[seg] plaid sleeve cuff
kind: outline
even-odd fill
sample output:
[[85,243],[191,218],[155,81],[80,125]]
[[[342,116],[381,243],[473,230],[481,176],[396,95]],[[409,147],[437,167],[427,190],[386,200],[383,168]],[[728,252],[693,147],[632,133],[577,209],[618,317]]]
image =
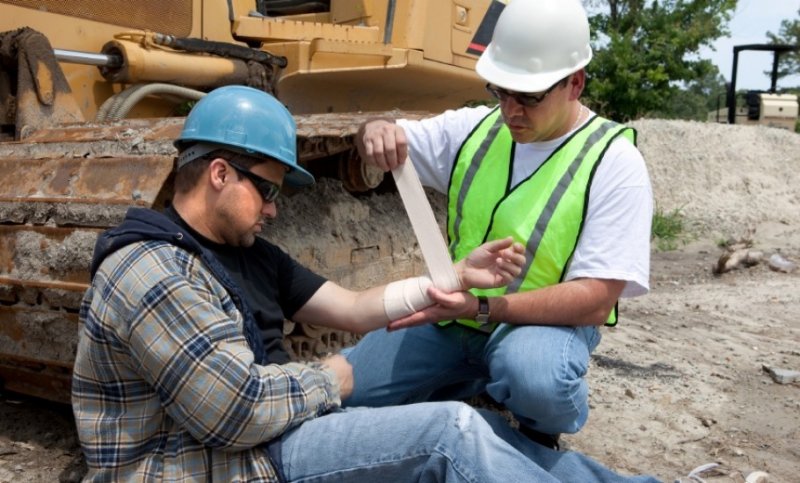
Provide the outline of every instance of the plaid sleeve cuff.
[[316,403],[318,408],[317,413],[319,415],[327,412],[336,407],[340,407],[341,403],[340,390],[336,374],[331,368],[320,362],[310,362],[306,364],[317,371],[319,379],[318,383],[320,391],[315,392],[319,394],[319,400],[315,401],[309,400],[309,406]]

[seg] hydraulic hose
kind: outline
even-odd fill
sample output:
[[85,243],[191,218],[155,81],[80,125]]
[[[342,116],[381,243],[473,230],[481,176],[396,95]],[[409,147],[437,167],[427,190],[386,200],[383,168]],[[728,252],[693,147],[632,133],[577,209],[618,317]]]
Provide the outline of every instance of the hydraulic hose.
[[198,100],[205,96],[205,92],[180,86],[161,83],[154,83],[150,84],[140,84],[132,86],[107,100],[98,111],[96,118],[98,122],[113,120],[118,120],[126,117],[132,108],[145,97],[149,95],[173,95],[191,100]]

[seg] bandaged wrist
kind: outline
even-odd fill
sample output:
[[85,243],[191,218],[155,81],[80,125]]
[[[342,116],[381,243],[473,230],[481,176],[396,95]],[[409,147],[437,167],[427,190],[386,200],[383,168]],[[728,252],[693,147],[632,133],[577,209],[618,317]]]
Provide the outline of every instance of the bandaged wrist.
[[418,311],[434,303],[427,293],[428,288],[434,284],[428,276],[421,277],[415,277],[393,282],[387,285],[384,292],[384,309],[387,316],[390,321],[396,320]]

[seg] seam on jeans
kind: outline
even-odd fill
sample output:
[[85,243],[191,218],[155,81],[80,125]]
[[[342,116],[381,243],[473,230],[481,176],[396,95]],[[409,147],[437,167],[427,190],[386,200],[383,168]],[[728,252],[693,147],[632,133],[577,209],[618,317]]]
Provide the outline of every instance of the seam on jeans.
[[327,477],[334,475],[340,475],[372,467],[376,467],[388,464],[393,464],[422,457],[430,458],[433,454],[438,454],[447,460],[455,472],[459,474],[466,481],[474,483],[481,483],[471,472],[465,472],[465,468],[446,452],[441,449],[438,443],[428,451],[421,451],[409,454],[396,458],[381,459],[362,464],[357,466],[355,465],[345,469],[341,469],[333,471],[323,472],[297,479],[291,480],[297,483],[318,481]]
[[313,475],[306,476],[301,478],[291,480],[296,483],[319,481],[322,479],[335,475],[341,475],[367,468],[380,466],[385,464],[396,463],[421,457],[428,456],[430,455],[425,452],[420,452],[406,455],[395,459],[384,459],[351,466],[345,469],[339,469],[331,471],[317,473]]
[[436,446],[431,453],[436,452],[449,461],[452,467],[455,472],[462,476],[465,481],[476,483],[480,483],[478,479],[473,475],[466,473],[464,468],[454,459],[448,454]]
[[[562,355],[561,359],[562,367],[562,377],[565,381],[569,380],[567,376],[568,368],[568,357],[567,354],[571,353],[568,349],[572,344],[576,336],[579,327],[573,327],[566,342],[562,348]],[[571,394],[567,393],[565,398],[569,401],[576,416],[573,420],[577,420],[577,417],[580,416],[580,408],[577,407],[575,400]]]

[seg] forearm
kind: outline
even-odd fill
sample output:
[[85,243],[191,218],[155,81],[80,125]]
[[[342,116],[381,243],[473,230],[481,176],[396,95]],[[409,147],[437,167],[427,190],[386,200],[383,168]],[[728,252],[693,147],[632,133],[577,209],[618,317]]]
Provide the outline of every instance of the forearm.
[[331,282],[326,282],[302,308],[292,317],[296,322],[313,324],[361,334],[385,327],[391,318],[398,318],[425,307],[432,303],[426,292],[427,285],[424,279],[415,277],[357,292],[346,289]]
[[351,320],[349,330],[356,333],[363,334],[386,326],[389,321],[384,304],[386,285],[382,285],[356,293],[351,314]]
[[625,285],[625,281],[593,279],[577,279],[551,286],[525,292],[490,298],[490,321],[503,322],[515,325],[568,325],[572,326],[601,325],[605,323]]

